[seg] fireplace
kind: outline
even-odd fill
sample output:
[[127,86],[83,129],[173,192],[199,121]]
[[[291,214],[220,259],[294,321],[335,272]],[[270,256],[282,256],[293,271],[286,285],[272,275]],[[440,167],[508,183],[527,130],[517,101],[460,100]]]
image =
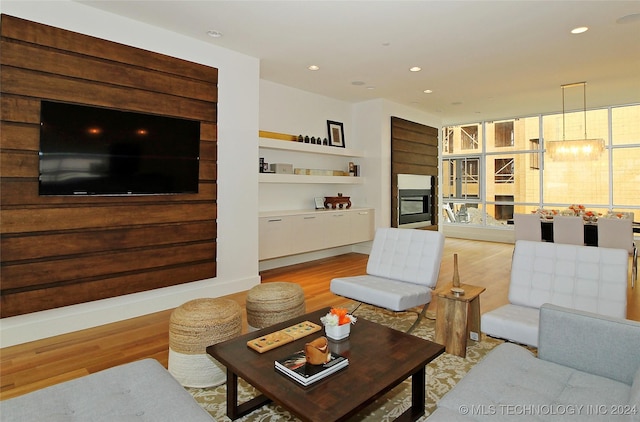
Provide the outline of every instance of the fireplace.
[[432,198],[431,189],[399,189],[399,225],[419,223],[425,223],[422,225],[432,225],[432,209],[433,203]]

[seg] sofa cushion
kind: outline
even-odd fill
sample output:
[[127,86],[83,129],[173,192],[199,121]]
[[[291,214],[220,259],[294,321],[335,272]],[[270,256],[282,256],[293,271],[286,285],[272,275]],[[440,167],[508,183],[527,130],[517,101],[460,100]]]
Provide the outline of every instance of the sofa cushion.
[[29,393],[25,395],[0,402],[0,413],[3,422],[41,422],[110,422],[114,421],[161,422],[185,421],[196,422],[210,422],[214,420],[171,375],[167,370],[154,359],[145,359],[109,369]]
[[[478,364],[447,394],[437,404],[438,408],[445,408],[454,413],[467,413],[467,420],[513,420],[527,414],[532,420],[602,420],[602,415],[594,411],[590,415],[587,409],[593,409],[595,404],[609,407],[626,403],[631,390],[629,385],[541,360],[533,356],[531,352],[517,345],[506,343],[497,347]],[[564,414],[559,419],[557,412],[563,409],[576,409],[575,414]],[[449,420],[444,412],[432,420]],[[578,411],[582,405],[582,412]]]
[[633,381],[630,394],[629,403],[628,403],[631,408],[635,408],[637,410],[633,416],[632,421],[636,422],[640,422],[640,367],[636,372]]

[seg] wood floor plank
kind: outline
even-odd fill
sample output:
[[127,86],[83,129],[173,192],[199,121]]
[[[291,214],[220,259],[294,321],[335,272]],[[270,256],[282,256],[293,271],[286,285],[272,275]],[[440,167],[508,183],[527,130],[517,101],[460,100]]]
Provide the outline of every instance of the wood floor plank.
[[[10,398],[51,385],[125,363],[149,357],[156,359],[166,367],[168,363],[168,334],[169,320],[172,310],[166,310],[141,317],[14,346],[0,349],[0,399]],[[451,281],[453,274],[453,254],[458,253],[460,279],[464,283],[482,286],[487,289],[481,296],[481,313],[494,309],[506,303],[513,245],[451,238],[446,238],[438,285]],[[288,281],[300,284],[304,290],[307,311],[314,311],[323,307],[353,305],[352,301],[335,295],[329,291],[330,279],[337,277],[363,274],[366,270],[367,255],[352,253],[334,257],[266,271],[260,274],[263,283],[278,281]],[[627,311],[629,319],[640,320],[640,286],[629,290]],[[243,314],[243,332],[247,331],[245,304],[246,292],[239,292],[225,297],[240,303]],[[435,301],[431,302],[428,315],[435,315]]]

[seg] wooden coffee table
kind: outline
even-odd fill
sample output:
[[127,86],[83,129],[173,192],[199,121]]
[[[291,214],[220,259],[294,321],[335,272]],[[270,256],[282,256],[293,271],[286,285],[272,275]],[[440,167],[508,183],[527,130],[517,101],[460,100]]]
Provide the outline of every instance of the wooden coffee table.
[[[352,327],[350,338],[331,344],[333,349],[338,348],[351,361],[347,368],[305,388],[274,369],[274,361],[303,348],[304,344],[324,334],[322,331],[261,354],[247,347],[247,341],[288,327],[296,323],[307,320],[317,323],[330,309],[326,308],[303,316],[208,347],[206,352],[227,367],[227,415],[232,421],[272,401],[281,405],[304,421],[330,422],[346,420],[408,378],[412,378],[412,406],[395,420],[402,421],[415,421],[425,413],[425,366],[444,351],[444,346],[362,319]],[[242,404],[238,404],[238,376],[259,390],[262,394]]]

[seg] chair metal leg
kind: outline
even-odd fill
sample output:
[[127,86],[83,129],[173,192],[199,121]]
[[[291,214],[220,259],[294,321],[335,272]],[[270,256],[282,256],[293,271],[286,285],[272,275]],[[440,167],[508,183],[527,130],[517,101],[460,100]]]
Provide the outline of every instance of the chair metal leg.
[[428,307],[429,303],[426,303],[421,310],[413,324],[407,331],[407,333],[411,333],[417,326],[425,315]]
[[637,257],[638,253],[636,245],[634,244],[633,250],[632,271],[632,280],[631,284],[632,290],[635,286],[635,285],[637,278],[637,272],[638,268],[637,261]]

